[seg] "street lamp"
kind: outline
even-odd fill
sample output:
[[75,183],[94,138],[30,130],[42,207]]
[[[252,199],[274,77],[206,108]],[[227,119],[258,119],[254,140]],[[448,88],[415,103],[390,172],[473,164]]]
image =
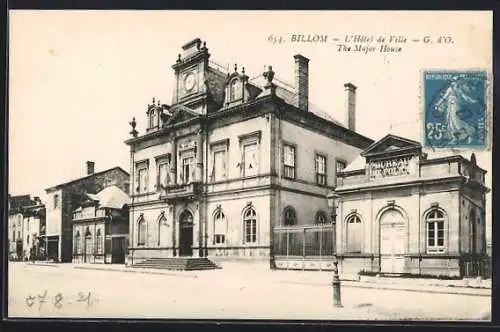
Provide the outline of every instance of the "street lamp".
[[336,192],[331,192],[328,196],[327,201],[328,199],[328,205],[330,209],[332,222],[334,231],[333,234],[334,242],[334,251],[333,272],[332,283],[333,295],[334,307],[339,307],[339,308],[343,307],[341,303],[340,280],[338,272],[338,262],[336,248],[336,224],[337,210],[339,203],[340,197]]

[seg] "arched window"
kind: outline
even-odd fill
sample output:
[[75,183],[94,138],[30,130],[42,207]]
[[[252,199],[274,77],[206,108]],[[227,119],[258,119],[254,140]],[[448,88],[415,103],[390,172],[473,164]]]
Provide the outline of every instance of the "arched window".
[[146,223],[143,216],[141,215],[138,222],[138,228],[137,226],[138,231],[137,238],[138,238],[137,243],[139,245],[145,245],[146,241]]
[[77,231],[74,238],[74,254],[79,255],[77,254],[81,254],[81,240],[80,233],[81,232]]
[[437,209],[433,209],[427,214],[425,219],[427,227],[427,253],[441,253],[445,251],[444,240],[444,226],[445,221],[443,212]]
[[283,222],[285,226],[289,226],[296,225],[297,223],[296,213],[294,208],[290,206],[289,206],[285,208],[283,214]]
[[477,251],[477,229],[476,218],[476,214],[474,209],[471,209],[469,213],[470,241],[470,252],[472,253],[476,253]]
[[102,254],[103,248],[103,238],[101,233],[101,229],[98,229],[96,235],[96,250],[97,254]]
[[316,213],[315,220],[315,224],[326,224],[327,222],[327,216],[325,212],[323,211],[319,211]]
[[216,244],[224,244],[226,241],[227,222],[226,217],[222,210],[219,207],[214,214],[214,236],[213,243]]
[[162,225],[166,224],[166,220],[167,220],[163,211],[158,218],[157,229],[157,245],[160,246],[161,244]]
[[230,84],[230,94],[229,99],[230,101],[234,101],[240,98],[239,87],[239,81],[238,79],[234,79]]
[[247,243],[253,243],[257,242],[257,223],[256,212],[254,208],[250,207],[245,211],[243,216],[244,226],[244,242]]
[[346,230],[347,234],[346,247],[346,251],[349,253],[361,253],[362,239],[362,225],[360,216],[357,214],[352,214],[347,217],[346,222]]

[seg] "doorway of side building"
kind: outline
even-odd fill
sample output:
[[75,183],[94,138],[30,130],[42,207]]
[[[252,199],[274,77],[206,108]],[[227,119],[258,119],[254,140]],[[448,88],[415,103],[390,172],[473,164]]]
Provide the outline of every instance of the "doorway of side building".
[[397,209],[391,209],[384,212],[380,218],[380,269],[382,273],[389,273],[400,274],[404,273],[404,260],[406,237],[405,218]]
[[125,237],[113,237],[112,240],[112,252],[111,263],[121,264],[125,263],[126,244]]
[[179,234],[179,256],[193,256],[193,251],[192,247],[193,243],[193,217],[191,213],[187,209],[181,213],[179,220],[180,227]]

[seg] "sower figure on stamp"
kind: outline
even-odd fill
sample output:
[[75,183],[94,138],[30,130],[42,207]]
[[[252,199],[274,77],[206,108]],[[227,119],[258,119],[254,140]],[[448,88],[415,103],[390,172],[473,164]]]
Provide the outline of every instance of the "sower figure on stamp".
[[476,128],[462,119],[472,116],[467,112],[472,112],[471,109],[479,105],[479,100],[473,97],[474,93],[470,85],[471,82],[467,82],[457,76],[455,76],[450,84],[444,91],[442,96],[434,105],[434,109],[439,113],[441,113],[446,122],[446,126],[448,130],[449,138],[451,143],[458,141],[466,141],[468,144],[472,142],[476,133]]

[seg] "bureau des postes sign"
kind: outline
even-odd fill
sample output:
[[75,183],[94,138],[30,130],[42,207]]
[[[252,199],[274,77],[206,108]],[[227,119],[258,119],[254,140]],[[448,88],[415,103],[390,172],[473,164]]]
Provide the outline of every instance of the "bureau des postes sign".
[[398,157],[398,158],[383,160],[375,160],[370,162],[370,178],[381,178],[395,176],[410,175],[410,163],[411,157]]

